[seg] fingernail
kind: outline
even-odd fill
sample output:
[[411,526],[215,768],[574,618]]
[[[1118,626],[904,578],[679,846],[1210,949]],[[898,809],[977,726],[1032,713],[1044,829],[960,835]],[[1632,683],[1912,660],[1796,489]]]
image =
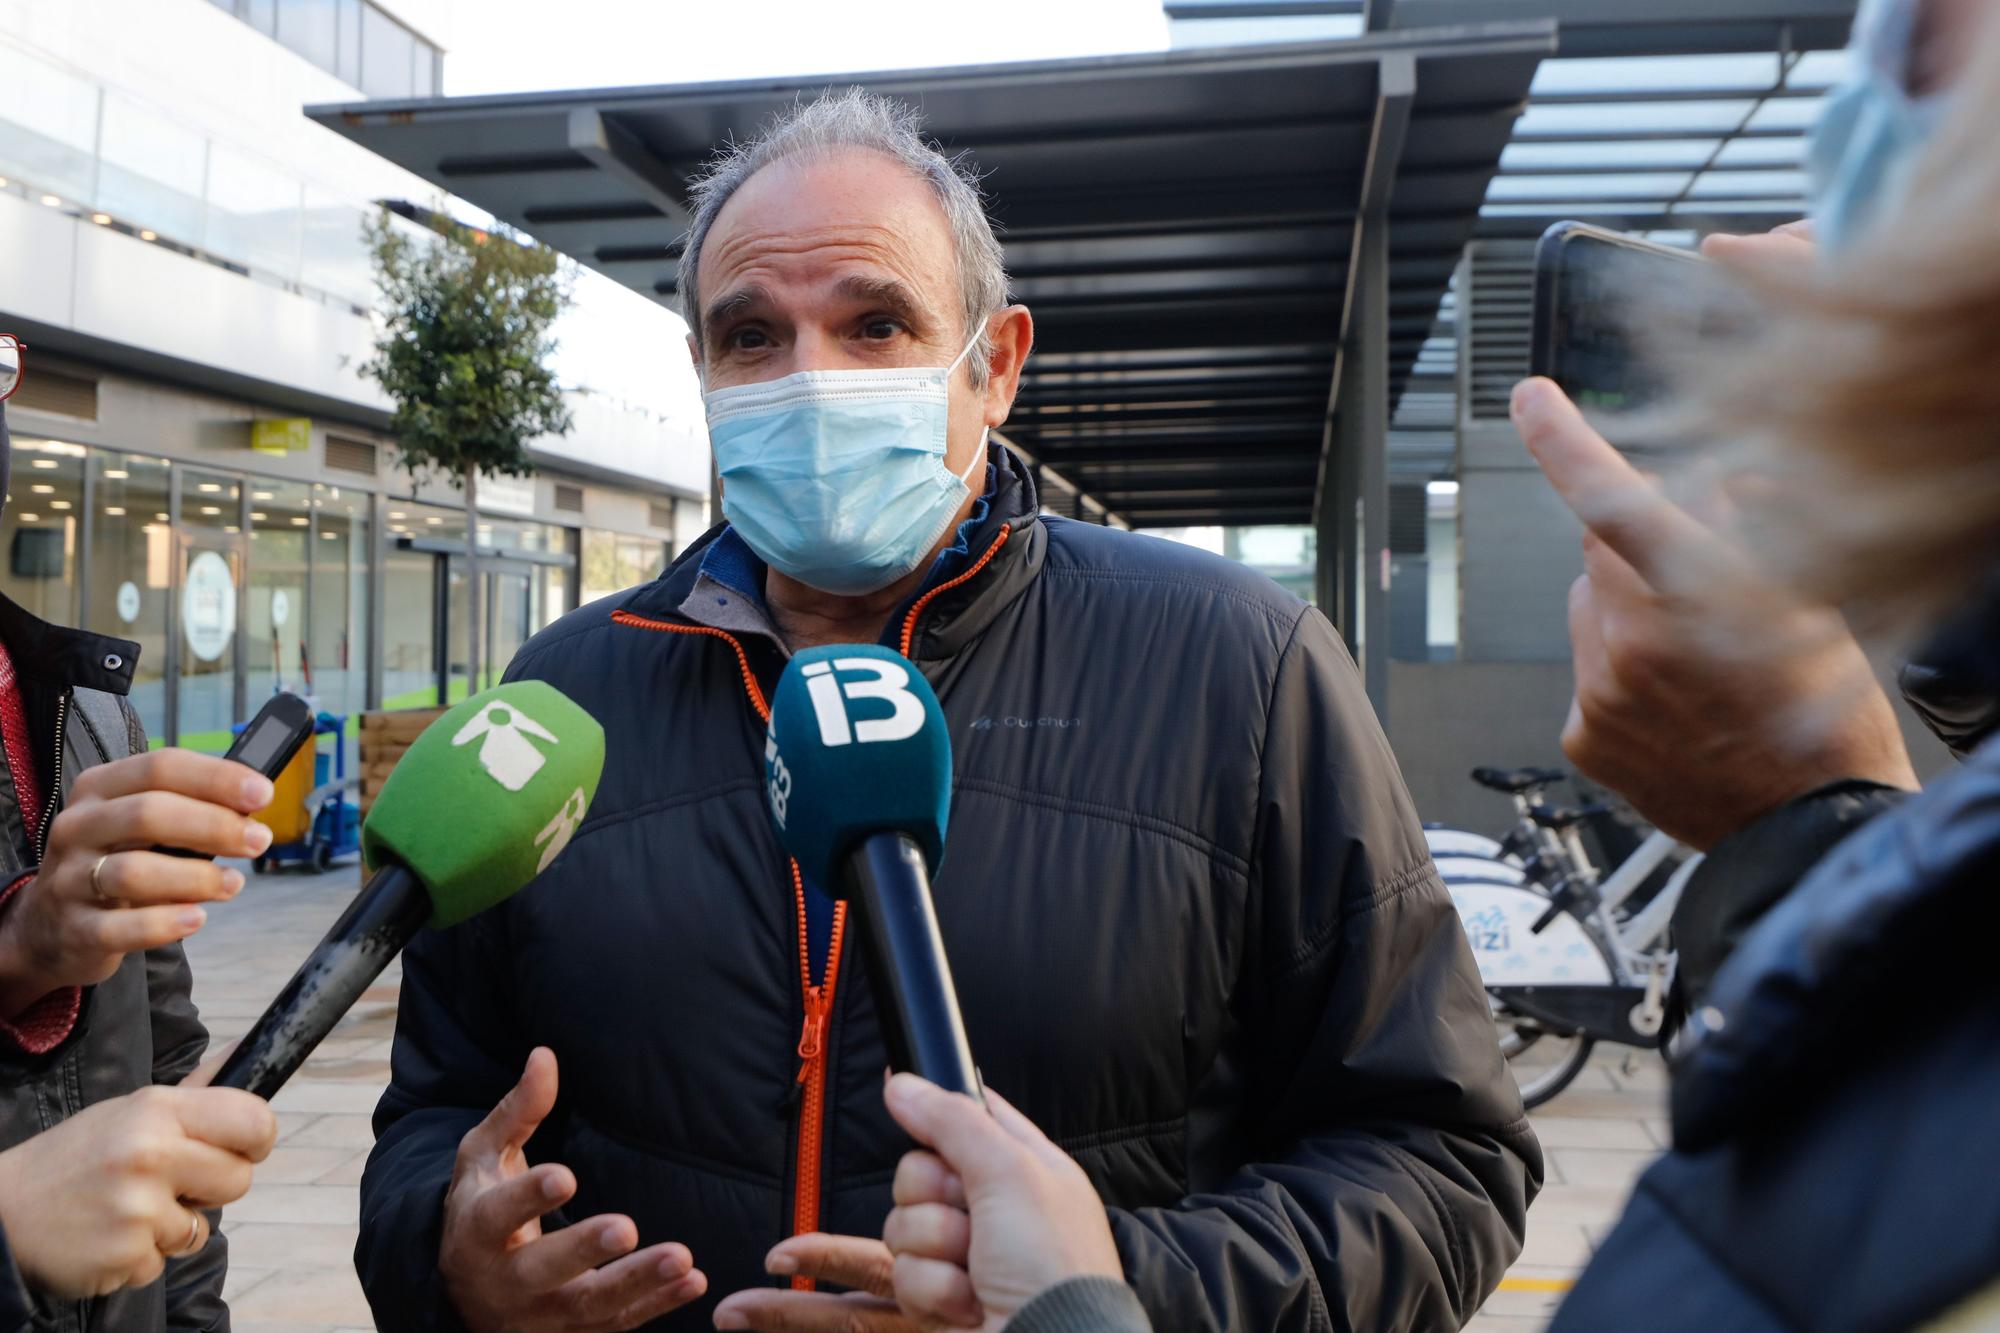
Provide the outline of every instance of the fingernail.
[[718,1330],[744,1330],[750,1327],[746,1316],[734,1309],[721,1309],[714,1315],[714,1327]]
[[766,1262],[767,1273],[776,1276],[790,1276],[796,1273],[798,1267],[796,1259],[792,1255],[780,1253],[769,1256]]
[[181,912],[177,918],[179,926],[186,932],[191,933],[200,929],[205,923],[207,914],[204,909],[197,907],[191,907]]
[[242,795],[244,803],[252,809],[261,809],[270,804],[274,796],[274,787],[271,781],[260,774],[253,773],[244,779],[242,785]]
[[224,869],[222,877],[222,895],[225,899],[232,898],[238,894],[244,886],[245,878],[240,872],[232,868]]
[[681,1278],[688,1272],[689,1266],[680,1255],[667,1255],[660,1260],[657,1267],[658,1276],[663,1280],[673,1280]]
[[551,1173],[542,1179],[540,1190],[543,1197],[552,1201],[561,1198],[564,1193],[564,1183],[558,1175]]
[[273,834],[269,827],[257,821],[251,820],[246,822],[243,845],[247,853],[254,856],[260,854],[271,845]]
[[1517,418],[1528,410],[1540,392],[1540,385],[1538,380],[1529,379],[1518,382],[1512,393],[1510,403],[1510,413]]

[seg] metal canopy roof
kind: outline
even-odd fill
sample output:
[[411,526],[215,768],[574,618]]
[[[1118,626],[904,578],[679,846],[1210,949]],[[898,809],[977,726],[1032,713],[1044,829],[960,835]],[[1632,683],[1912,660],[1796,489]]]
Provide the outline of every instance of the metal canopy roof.
[[687,181],[716,143],[749,135],[774,114],[827,86],[858,85],[917,103],[947,151],[968,150],[984,175],[1017,297],[1036,314],[1037,347],[1005,434],[1041,463],[1136,526],[1311,522],[1320,483],[1337,357],[1364,249],[1359,219],[1387,219],[1389,397],[1407,380],[1542,58],[1555,49],[1554,26],[1544,21],[1386,34],[1365,39],[923,71],[308,108],[314,119],[648,296],[671,302]]

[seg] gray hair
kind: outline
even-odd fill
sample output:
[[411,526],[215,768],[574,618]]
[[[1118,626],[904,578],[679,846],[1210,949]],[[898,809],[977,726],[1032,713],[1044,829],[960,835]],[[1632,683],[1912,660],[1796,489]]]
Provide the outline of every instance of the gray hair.
[[699,346],[703,343],[697,272],[706,237],[721,209],[746,180],[766,166],[794,158],[824,158],[842,149],[864,149],[890,157],[930,186],[945,215],[955,248],[966,340],[978,337],[967,362],[972,385],[984,387],[991,348],[986,319],[1008,303],[1003,251],[984,209],[977,175],[963,154],[949,158],[922,133],[922,115],[912,106],[853,87],[841,92],[830,91],[779,116],[752,141],[724,146],[689,185],[693,216],[679,265],[679,287],[683,313]]

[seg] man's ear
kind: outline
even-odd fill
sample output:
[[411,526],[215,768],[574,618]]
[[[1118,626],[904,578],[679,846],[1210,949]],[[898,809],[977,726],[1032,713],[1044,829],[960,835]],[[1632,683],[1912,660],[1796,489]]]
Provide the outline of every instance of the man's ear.
[[702,374],[703,362],[700,345],[691,329],[685,336],[686,345],[690,354],[691,362],[698,376]]
[[1033,320],[1028,308],[1018,304],[1007,307],[989,318],[991,350],[988,360],[988,378],[984,393],[984,423],[990,428],[997,428],[1008,420],[1025,364],[1033,345]]

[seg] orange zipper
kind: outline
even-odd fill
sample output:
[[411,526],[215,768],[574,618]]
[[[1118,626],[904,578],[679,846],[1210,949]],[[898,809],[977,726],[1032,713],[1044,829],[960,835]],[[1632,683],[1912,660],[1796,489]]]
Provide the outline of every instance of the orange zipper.
[[[821,1171],[824,1142],[827,1045],[843,947],[847,909],[847,902],[836,900],[827,960],[822,983],[814,985],[811,979],[806,903],[802,877],[795,861],[791,865],[798,926],[800,975],[805,1012],[797,1051],[801,1064],[797,1078],[802,1094],[797,1143],[793,1235],[819,1230],[821,1202]],[[813,1278],[801,1275],[792,1277],[791,1289],[810,1292],[815,1286]]]
[[[789,863],[796,910],[799,969],[804,1014],[797,1054],[801,1063],[796,1081],[801,1093],[794,1187],[793,1235],[816,1231],[820,1224],[828,1040],[843,950],[848,904],[836,899],[826,967],[820,984],[814,985],[811,974],[810,942],[803,877],[795,860]],[[715,627],[679,624],[620,610],[611,615],[615,623],[645,630],[709,635],[727,642],[737,656],[745,690],[759,718],[769,724],[769,707],[739,639]],[[1003,524],[994,542],[968,570],[921,596],[907,614],[898,646],[902,655],[908,658],[919,618],[935,597],[975,577],[1009,540],[1011,525]],[[801,1275],[791,1278],[793,1290],[812,1291],[814,1279]]]

